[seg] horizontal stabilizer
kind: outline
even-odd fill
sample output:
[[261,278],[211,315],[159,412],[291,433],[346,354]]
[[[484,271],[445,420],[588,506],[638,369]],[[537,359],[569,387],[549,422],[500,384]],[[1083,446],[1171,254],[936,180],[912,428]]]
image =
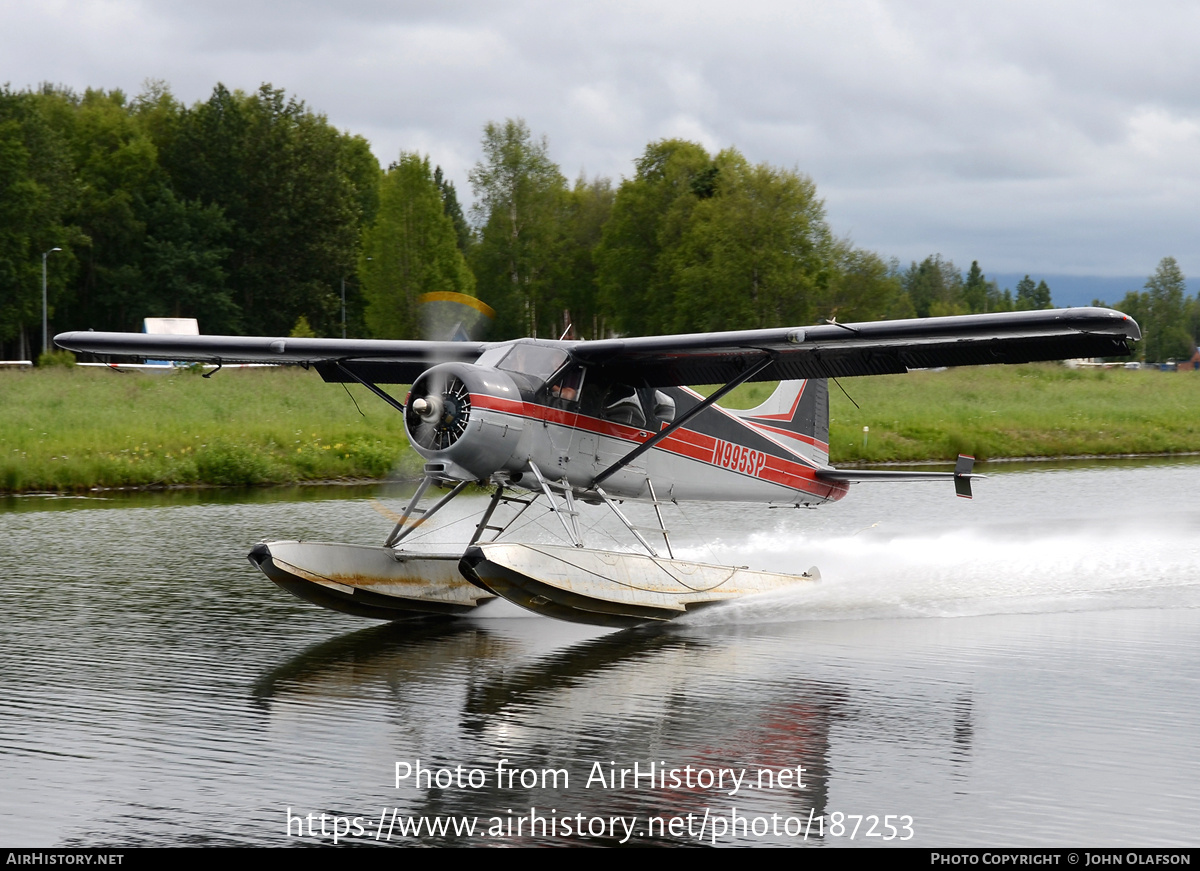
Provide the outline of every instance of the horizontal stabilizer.
[[861,483],[883,481],[910,481],[944,479],[953,479],[957,495],[966,498],[972,498],[971,480],[977,478],[987,477],[972,473],[975,457],[960,455],[954,472],[938,472],[875,470],[820,469],[815,472],[817,479],[850,483]]

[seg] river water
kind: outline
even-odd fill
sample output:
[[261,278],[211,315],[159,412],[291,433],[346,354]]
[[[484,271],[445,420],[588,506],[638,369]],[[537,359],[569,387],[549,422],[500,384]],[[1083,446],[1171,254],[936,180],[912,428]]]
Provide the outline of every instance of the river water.
[[1200,463],[1156,463],[993,468],[971,502],[953,498],[949,485],[858,485],[844,502],[815,511],[699,505],[670,520],[679,556],[795,573],[817,564],[824,579],[784,593],[720,605],[663,626],[611,632],[559,623],[498,603],[469,619],[438,623],[378,624],[317,609],[273,586],[244,559],[261,537],[380,543],[399,502],[373,489],[319,488],[272,492],[63,499],[28,497],[0,502],[0,676],[0,845],[13,846],[272,845],[364,841],[439,844],[693,843],[836,846],[1196,846],[1200,834]]

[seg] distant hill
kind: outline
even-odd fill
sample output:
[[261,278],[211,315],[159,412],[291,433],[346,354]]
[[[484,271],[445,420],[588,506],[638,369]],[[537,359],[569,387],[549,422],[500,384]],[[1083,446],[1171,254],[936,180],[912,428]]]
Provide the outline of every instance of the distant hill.
[[[1142,276],[1088,276],[1041,274],[1029,273],[1034,282],[1044,280],[1050,288],[1054,307],[1088,306],[1095,299],[1099,299],[1114,307],[1130,290],[1142,291],[1150,273]],[[1025,274],[1000,273],[986,274],[987,279],[996,281],[1001,290],[1011,289],[1015,297],[1017,284]],[[1188,293],[1194,294],[1200,291],[1200,279],[1188,279]]]

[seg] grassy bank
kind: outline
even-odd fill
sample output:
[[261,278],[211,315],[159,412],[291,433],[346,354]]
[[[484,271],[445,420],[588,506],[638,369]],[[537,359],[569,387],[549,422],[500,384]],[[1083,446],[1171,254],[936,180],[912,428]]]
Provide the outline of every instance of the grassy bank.
[[408,450],[400,415],[358,386],[351,387],[364,417],[340,385],[325,384],[315,373],[294,369],[225,371],[207,380],[188,373],[169,375],[124,374],[105,370],[73,370],[56,368],[0,374],[0,491],[63,490],[146,485],[244,485],[344,478],[381,478],[395,471],[415,475],[420,460]]
[[[240,485],[417,474],[421,460],[408,448],[400,415],[358,386],[351,387],[363,416],[340,385],[325,384],[313,373],[295,369],[226,371],[206,380],[189,374],[159,376],[53,368],[28,372],[0,372],[0,492],[156,485]],[[831,452],[834,463],[946,460],[963,451],[981,458],[1200,451],[1200,374],[1120,370],[1081,371],[1048,365],[988,367],[841,381],[859,409],[831,382]],[[750,385],[737,391],[726,404],[752,406],[769,394],[772,385]],[[864,449],[862,427],[871,427]]]
[[[1058,457],[1088,455],[1151,454],[1200,451],[1200,373],[1139,370],[1073,370],[1056,364],[998,366],[915,372],[906,375],[841,379],[845,393],[830,381],[830,444],[833,463],[873,463],[952,459],[959,453],[973,454],[980,460],[1019,457]],[[747,408],[770,393],[767,385],[749,385],[736,403]],[[864,448],[863,426],[870,428]]]

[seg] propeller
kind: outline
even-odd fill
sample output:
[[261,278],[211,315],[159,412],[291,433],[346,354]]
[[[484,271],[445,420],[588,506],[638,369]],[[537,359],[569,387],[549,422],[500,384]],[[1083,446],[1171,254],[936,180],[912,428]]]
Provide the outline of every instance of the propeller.
[[437,341],[475,341],[483,337],[495,316],[495,311],[479,299],[457,292],[434,292],[421,295],[418,299],[423,339]]
[[[442,450],[455,443],[462,435],[470,418],[470,397],[465,384],[457,377],[430,372],[413,383],[406,415],[406,426],[417,443],[430,450]],[[417,297],[423,338],[432,341],[473,341],[483,336],[494,318],[496,311],[478,299],[458,292],[431,292]],[[444,361],[434,359],[435,365]]]
[[[417,444],[428,450],[441,450],[455,443],[465,432],[471,409],[469,391],[459,378],[442,374],[435,379],[428,372],[413,383],[404,417],[406,429]],[[428,292],[417,298],[421,338],[428,341],[476,341],[484,337],[495,316],[495,310],[478,299],[459,292]],[[431,368],[450,359],[439,359],[436,354],[430,361]],[[398,461],[396,472],[402,477],[403,471]]]
[[438,372],[429,372],[419,378],[413,385],[405,415],[407,428],[412,437],[420,446],[430,450],[443,450],[454,444],[463,435],[470,419],[471,407],[469,392],[465,384],[456,376]]

